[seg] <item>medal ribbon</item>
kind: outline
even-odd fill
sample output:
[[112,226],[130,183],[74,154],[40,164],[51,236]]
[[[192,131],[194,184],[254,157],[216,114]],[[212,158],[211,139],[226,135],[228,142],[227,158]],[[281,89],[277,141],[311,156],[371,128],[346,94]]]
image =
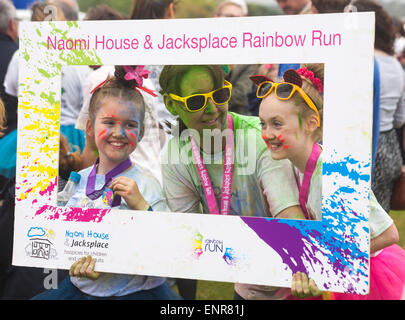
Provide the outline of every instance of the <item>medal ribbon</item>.
[[[223,180],[221,208],[221,214],[225,215],[229,214],[232,189],[233,159],[234,161],[234,147],[233,124],[232,118],[228,113],[228,128],[226,141],[224,161]],[[193,137],[190,135],[192,153],[198,170],[208,205],[209,210],[211,214],[219,214],[217,203],[209,176],[206,168],[202,160],[199,148],[196,143]]]
[[306,218],[309,219],[309,215],[306,206],[308,199],[309,190],[310,186],[310,182],[314,171],[316,167],[317,162],[322,150],[316,142],[313,145],[311,153],[308,161],[306,165],[302,185],[300,184],[300,180],[299,171],[298,174],[299,202]]
[[[103,193],[105,188],[109,185],[113,178],[126,170],[132,166],[132,163],[129,156],[125,161],[121,163],[114,168],[105,175],[105,182],[102,188],[98,190],[95,190],[95,186],[97,166],[99,162],[99,157],[96,161],[88,177],[86,188],[86,196],[92,200],[98,199]],[[121,196],[115,196],[112,203],[111,207],[119,206],[121,202]]]

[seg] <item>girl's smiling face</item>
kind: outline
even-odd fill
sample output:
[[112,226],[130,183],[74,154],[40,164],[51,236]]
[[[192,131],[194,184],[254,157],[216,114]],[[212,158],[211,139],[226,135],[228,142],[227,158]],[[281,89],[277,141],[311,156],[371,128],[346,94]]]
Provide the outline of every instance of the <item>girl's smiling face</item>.
[[95,138],[95,143],[99,151],[100,163],[109,170],[127,159],[130,154],[134,151],[143,133],[141,114],[137,108],[130,102],[125,101],[112,97],[106,97],[101,100],[93,125],[89,119],[87,127],[88,134]]
[[[219,106],[214,103],[211,98],[207,98],[207,104],[203,110],[196,112],[190,112],[186,110],[183,102],[176,101],[172,99],[168,99],[169,108],[173,114],[177,114],[184,123],[187,128],[197,130],[201,136],[204,129],[218,129],[223,130],[226,126],[226,121],[228,108],[228,104],[220,105]],[[213,78],[209,71],[205,68],[201,67],[192,67],[182,78],[180,84],[180,96],[184,97],[194,94],[203,93],[207,93],[217,89]]]
[[286,159],[286,158],[290,159],[300,154],[307,140],[303,130],[304,123],[296,105],[293,99],[284,101],[276,98],[275,94],[271,94],[263,100],[260,106],[259,115],[261,122],[261,128],[262,136],[270,150],[272,158],[276,160]]

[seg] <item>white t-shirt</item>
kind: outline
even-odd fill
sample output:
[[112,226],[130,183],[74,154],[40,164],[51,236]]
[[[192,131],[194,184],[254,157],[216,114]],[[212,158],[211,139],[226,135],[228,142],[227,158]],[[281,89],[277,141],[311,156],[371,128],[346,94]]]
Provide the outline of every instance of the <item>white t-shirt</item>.
[[5,92],[10,95],[16,97],[18,96],[18,89],[19,81],[18,76],[19,70],[18,65],[19,54],[20,50],[19,49],[14,52],[14,53],[9,63],[3,84],[5,89]]
[[[61,102],[60,119],[60,125],[74,125],[77,119],[83,103],[82,87],[82,83],[90,70],[87,66],[62,66]],[[18,77],[19,71],[18,62],[20,50],[17,50],[10,61],[4,81],[5,92],[10,95],[16,97],[18,96],[18,91],[19,81]],[[85,127],[80,129],[85,130]]]
[[60,120],[61,125],[73,125],[76,123],[78,116],[83,104],[82,84],[85,78],[90,71],[89,67],[85,66],[78,66],[71,65],[67,66],[62,66],[62,82],[61,107]]
[[398,60],[391,56],[380,55],[376,55],[376,57],[378,64],[380,76],[380,132],[388,131],[394,128],[401,128],[405,123],[405,73]]
[[[94,296],[102,297],[115,296],[124,296],[138,291],[151,289],[163,284],[166,278],[157,277],[106,273],[102,273],[97,280],[92,280],[85,278],[71,277],[71,282],[84,293]],[[154,211],[164,212],[168,211],[164,195],[159,182],[149,174],[142,171],[134,165],[129,169],[117,176],[125,176],[135,180],[142,195]],[[102,197],[95,200],[89,199],[85,194],[88,177],[93,167],[90,167],[79,172],[81,179],[74,194],[65,206],[71,207],[94,208],[106,209],[110,207],[102,201]],[[96,175],[95,189],[98,190],[104,185],[105,180],[103,175]],[[119,209],[123,209],[130,210],[122,197]]]

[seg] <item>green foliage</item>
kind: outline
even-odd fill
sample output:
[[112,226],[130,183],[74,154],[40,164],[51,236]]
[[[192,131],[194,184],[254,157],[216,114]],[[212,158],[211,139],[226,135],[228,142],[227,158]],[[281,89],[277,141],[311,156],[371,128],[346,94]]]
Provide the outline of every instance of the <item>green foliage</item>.
[[211,0],[179,0],[176,6],[176,18],[206,18],[213,17],[216,6],[219,1]]
[[89,8],[97,6],[99,4],[105,4],[113,8],[119,12],[129,17],[132,7],[132,0],[78,0],[79,7],[81,12],[86,12]]
[[405,248],[405,211],[390,211],[390,213],[389,213],[395,224],[398,230],[399,236],[399,241],[398,245],[400,245],[404,250]]
[[277,15],[281,15],[284,13],[277,7],[271,6],[267,6],[256,4],[248,4],[248,8],[249,16],[266,16]]

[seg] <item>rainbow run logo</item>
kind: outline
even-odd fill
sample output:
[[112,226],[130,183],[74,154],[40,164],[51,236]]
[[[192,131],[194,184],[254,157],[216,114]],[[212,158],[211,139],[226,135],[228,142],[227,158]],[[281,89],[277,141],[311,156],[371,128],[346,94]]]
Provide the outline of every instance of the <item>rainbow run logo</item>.
[[194,246],[193,253],[194,257],[198,259],[202,254],[220,254],[225,262],[229,265],[235,265],[237,261],[234,249],[229,247],[224,247],[224,244],[222,240],[212,239],[204,239],[203,235],[199,231],[194,238]]

